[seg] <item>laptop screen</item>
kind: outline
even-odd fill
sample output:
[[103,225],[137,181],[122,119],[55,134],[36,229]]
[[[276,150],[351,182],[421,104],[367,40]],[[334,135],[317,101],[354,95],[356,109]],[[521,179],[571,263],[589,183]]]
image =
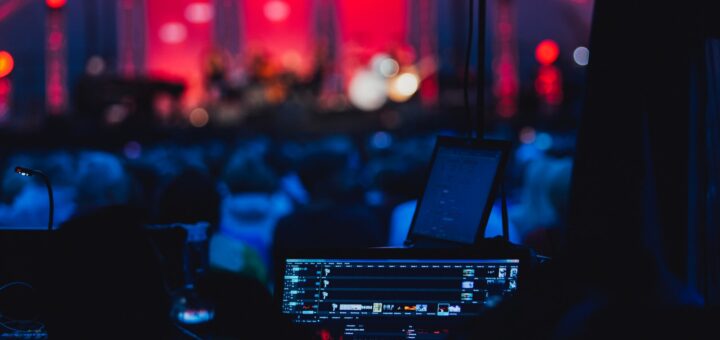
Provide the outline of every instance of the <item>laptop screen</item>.
[[517,293],[518,284],[519,259],[447,259],[307,258],[287,258],[285,262],[280,292],[281,309],[294,323],[306,325],[335,338],[343,336],[366,338],[403,337],[412,339],[418,337],[445,338],[460,321],[478,315],[484,310],[493,306],[503,298]]
[[478,231],[489,214],[491,195],[496,177],[503,159],[503,150],[498,148],[486,148],[475,146],[460,146],[439,144],[436,149],[426,186],[415,215],[410,238],[417,235],[437,239],[469,244],[473,243],[476,239]]

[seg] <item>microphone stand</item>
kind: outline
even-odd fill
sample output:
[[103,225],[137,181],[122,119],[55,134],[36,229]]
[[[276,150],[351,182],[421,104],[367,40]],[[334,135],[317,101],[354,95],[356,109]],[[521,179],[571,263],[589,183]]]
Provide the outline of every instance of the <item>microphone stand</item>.
[[54,201],[53,192],[50,180],[48,176],[44,172],[37,170],[18,166],[15,168],[15,172],[23,176],[29,177],[36,176],[42,178],[47,188],[49,203],[49,214],[48,225],[47,227],[49,232],[52,231],[53,225],[54,205]]

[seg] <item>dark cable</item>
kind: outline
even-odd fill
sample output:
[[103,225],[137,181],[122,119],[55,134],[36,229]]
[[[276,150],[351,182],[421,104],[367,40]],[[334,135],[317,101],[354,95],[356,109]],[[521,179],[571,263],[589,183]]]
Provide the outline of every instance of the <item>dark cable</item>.
[[502,223],[502,228],[503,238],[505,242],[509,243],[509,222],[507,204],[506,192],[504,184],[500,184],[501,198]]
[[464,103],[466,114],[468,133],[468,137],[471,138],[473,137],[473,127],[472,112],[470,107],[469,96],[469,66],[471,54],[472,46],[473,31],[474,21],[473,19],[474,15],[474,0],[469,0],[468,23],[468,39],[467,43],[465,63],[464,74]]
[[182,326],[175,323],[172,324],[180,331],[180,332],[189,337],[192,339],[195,339],[202,340],[202,338],[196,334],[187,329]]
[[[35,320],[15,320],[0,311],[0,327],[8,331],[17,333],[36,332],[43,332],[45,325]],[[0,292],[8,288],[18,286],[27,288],[34,291],[34,287],[28,283],[20,281],[14,281],[6,284],[0,285]],[[9,326],[12,325],[20,325],[15,327]],[[2,334],[1,330],[0,334]]]
[[[21,333],[40,333],[45,329],[45,325],[39,322],[31,320],[8,320],[10,321],[0,322],[0,327],[12,332]],[[10,324],[27,325],[23,328],[15,327],[11,327]],[[38,338],[44,334],[35,334],[39,337]],[[28,326],[36,326],[34,327],[26,327]],[[18,338],[23,338],[22,336]]]
[[485,40],[486,6],[486,0],[478,0],[478,54],[477,79],[476,96],[477,94],[476,109],[477,114],[476,121],[476,136],[477,140],[483,140],[484,136],[485,120],[484,121],[485,107],[485,63],[486,51]]
[[34,289],[33,286],[25,282],[19,281],[14,281],[0,286],[0,291],[4,290],[4,289],[15,286],[20,286],[25,287],[30,289]]
[[23,176],[30,177],[37,175],[37,176],[41,177],[46,185],[48,194],[49,202],[49,210],[48,231],[52,231],[53,224],[54,204],[53,192],[51,184],[49,178],[46,174],[41,171],[33,169],[18,166],[15,168],[15,172]]

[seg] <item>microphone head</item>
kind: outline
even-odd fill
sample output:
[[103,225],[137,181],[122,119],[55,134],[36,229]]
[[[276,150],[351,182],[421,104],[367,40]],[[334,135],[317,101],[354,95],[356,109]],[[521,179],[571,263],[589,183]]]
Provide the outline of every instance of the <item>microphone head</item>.
[[29,177],[34,175],[34,170],[31,169],[18,166],[16,166],[15,171],[17,173],[23,176]]

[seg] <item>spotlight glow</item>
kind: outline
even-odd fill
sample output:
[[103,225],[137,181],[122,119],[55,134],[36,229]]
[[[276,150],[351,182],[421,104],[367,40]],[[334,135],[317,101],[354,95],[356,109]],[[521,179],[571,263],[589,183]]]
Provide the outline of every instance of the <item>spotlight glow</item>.
[[386,58],[388,59],[383,60],[380,65],[380,73],[384,76],[388,78],[394,76],[398,73],[399,69],[399,65],[398,62],[391,58]]
[[267,2],[263,8],[264,15],[269,21],[274,22],[280,22],[285,20],[290,15],[291,9],[289,5],[286,2],[278,0],[272,0]]
[[542,40],[537,46],[535,56],[537,61],[542,65],[550,65],[554,63],[557,59],[559,55],[559,48],[556,42],[550,39]]
[[66,4],[67,0],[46,0],[45,2],[48,8],[53,9],[59,9],[63,8]]
[[573,59],[575,63],[581,66],[586,66],[589,62],[590,52],[588,48],[583,46],[579,46],[574,50],[573,55]]
[[9,52],[5,51],[0,51],[0,79],[6,76],[11,73],[14,67],[14,61],[12,56]]
[[399,68],[399,63],[387,54],[377,54],[371,59],[370,64],[372,69],[381,75],[386,78],[390,78],[398,74]]
[[420,81],[419,77],[415,74],[408,72],[399,75],[391,80],[390,87],[389,95],[390,99],[396,102],[402,102],[406,101],[412,97],[418,90]]
[[350,81],[348,92],[349,99],[352,104],[359,109],[365,111],[373,111],[382,107],[387,100],[387,82],[382,77],[371,71],[359,71]]
[[161,41],[167,44],[177,44],[181,43],[186,40],[187,34],[187,29],[183,23],[177,22],[168,22],[160,27],[159,36]]
[[195,24],[202,24],[210,22],[214,16],[214,12],[213,8],[209,3],[203,2],[197,2],[189,4],[186,8],[184,15],[188,22]]

